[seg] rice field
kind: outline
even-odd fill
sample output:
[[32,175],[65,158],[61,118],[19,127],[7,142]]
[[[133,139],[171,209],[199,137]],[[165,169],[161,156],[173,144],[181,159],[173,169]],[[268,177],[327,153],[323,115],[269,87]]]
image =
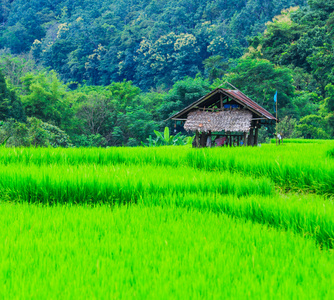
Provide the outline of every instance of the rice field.
[[183,147],[80,149],[0,148],[0,155],[0,290],[0,298],[9,299],[73,299],[100,298],[143,299],[264,298],[332,299],[334,295],[333,281],[334,215],[334,158],[331,154],[334,148],[333,140],[309,143],[287,143],[278,147],[272,144],[259,147],[200,149]]

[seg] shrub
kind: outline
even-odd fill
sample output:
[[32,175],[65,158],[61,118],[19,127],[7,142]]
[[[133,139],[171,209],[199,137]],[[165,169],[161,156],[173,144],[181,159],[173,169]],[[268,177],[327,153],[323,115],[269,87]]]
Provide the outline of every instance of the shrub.
[[49,147],[65,147],[65,148],[73,146],[67,134],[56,126],[42,121],[36,118],[28,118],[27,123],[22,123],[18,122],[13,119],[9,119],[9,120],[0,124],[0,143],[8,139],[6,146],[13,147],[26,147],[30,146]]

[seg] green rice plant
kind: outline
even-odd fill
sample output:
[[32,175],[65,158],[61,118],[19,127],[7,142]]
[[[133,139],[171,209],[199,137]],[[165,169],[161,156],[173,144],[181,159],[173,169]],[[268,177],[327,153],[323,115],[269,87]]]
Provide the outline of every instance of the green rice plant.
[[235,217],[244,219],[256,223],[265,224],[278,229],[290,230],[305,237],[312,237],[321,247],[330,248],[334,248],[334,201],[330,200],[326,201],[322,198],[318,196],[306,195],[290,195],[260,196],[254,195],[243,197],[237,197],[233,195],[222,195],[216,194],[208,195],[199,195],[189,193],[182,197],[176,195],[151,195],[141,199],[140,202],[146,205],[155,204],[170,207],[179,207],[189,209],[197,209],[202,212],[209,211],[219,214],[223,213]]
[[38,299],[136,298],[143,299],[196,299],[211,298],[222,299],[231,298],[242,299],[251,298],[272,299],[278,296],[284,299],[300,298],[305,299],[331,299],[333,292],[332,286],[334,262],[332,252],[319,250],[311,239],[301,237],[290,232],[277,230],[242,220],[238,220],[214,213],[176,207],[142,206],[99,206],[92,208],[62,205],[49,207],[33,205],[0,203],[0,241],[0,268],[0,298],[17,299],[33,298]]
[[255,179],[238,175],[231,176],[228,172],[212,174],[204,171],[195,171],[190,168],[183,168],[179,170],[169,167],[143,166],[134,166],[117,165],[113,166],[79,165],[75,167],[59,166],[52,165],[48,166],[33,166],[11,165],[0,168],[0,193],[8,199],[21,201],[51,203],[96,203],[135,202],[140,197],[151,194],[158,195],[166,195],[170,194],[183,195],[191,193],[205,194],[209,193],[228,194],[239,196],[254,195],[273,195],[275,192],[273,183],[267,178]]
[[[303,143],[326,143],[327,141],[328,140],[316,139],[307,139],[299,138],[295,139],[287,138],[283,140],[283,144],[290,143],[298,143],[296,144]],[[273,144],[276,144],[276,139],[272,139],[269,141]]]
[[277,186],[281,187],[287,190],[315,192],[320,194],[331,195],[334,193],[334,161],[328,160],[324,154],[331,144],[327,144],[321,148],[314,145],[301,145],[295,146],[291,143],[289,147],[283,148],[270,146],[258,148],[239,148],[235,149],[231,148],[221,149],[203,149],[199,151],[188,152],[185,159],[191,167],[208,170],[228,170],[232,172],[238,172],[259,177],[266,176],[275,182]]
[[[0,241],[0,283],[0,298],[160,298],[164,294],[170,298],[272,298],[279,295],[283,298],[291,298],[297,295],[304,298],[332,298],[333,251],[327,249],[334,249],[334,161],[330,154],[334,145],[331,140],[321,143],[288,143],[282,147],[271,145],[256,147],[197,149],[186,147],[59,149],[20,148],[16,149],[0,148]],[[288,190],[303,192],[299,194],[283,193]],[[326,196],[313,195],[307,192],[315,192]]]
[[268,177],[279,187],[286,190],[303,191],[313,192],[325,195],[334,195],[334,161],[326,153],[333,148],[333,141],[328,141],[322,144],[288,144],[283,147],[277,147],[273,145],[264,145],[260,147],[221,148],[203,149],[194,149],[187,147],[119,148],[99,149],[101,148],[86,149],[82,148],[76,149],[3,149],[0,153],[0,164],[9,165],[15,163],[26,165],[69,165],[73,166],[83,164],[110,165],[124,164],[131,165],[140,165],[168,166],[180,168],[187,167],[209,171],[217,171],[222,172],[226,171],[260,177]]
[[23,166],[14,164],[9,166],[3,166],[0,170],[0,192],[3,198],[12,201],[49,204],[60,203],[90,204],[95,203],[137,203],[141,201],[147,205],[153,203],[157,204],[184,205],[188,208],[209,209],[217,213],[223,213],[279,228],[291,230],[297,233],[310,235],[321,244],[332,247],[331,241],[334,237],[334,215],[333,202],[317,196],[283,196],[276,193],[272,182],[264,177],[256,179],[227,172],[208,172],[185,167],[179,169],[168,167],[125,165],[112,165],[108,166],[90,165],[67,166],[61,165],[39,166]]
[[334,158],[334,148],[332,149],[327,151],[327,155],[332,158]]

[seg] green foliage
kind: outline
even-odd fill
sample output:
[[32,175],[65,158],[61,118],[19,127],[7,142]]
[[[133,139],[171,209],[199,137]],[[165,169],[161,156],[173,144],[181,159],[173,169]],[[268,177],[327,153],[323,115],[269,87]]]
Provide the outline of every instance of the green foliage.
[[176,112],[184,107],[186,107],[206,94],[211,90],[209,81],[199,76],[193,79],[188,77],[174,84],[172,89],[167,93],[164,96],[162,105],[158,109],[158,113],[160,114],[160,118],[163,120],[167,119],[173,112]]
[[13,119],[10,119],[2,124],[0,127],[0,140],[6,140],[6,146],[13,147],[27,147],[31,146],[40,147],[72,147],[72,144],[67,134],[56,126],[43,122],[36,118],[28,118],[27,123],[23,123],[17,122]]
[[286,116],[277,124],[277,133],[279,133],[282,137],[283,138],[292,138],[297,137],[296,134],[296,130],[297,120],[290,117]]
[[77,102],[75,107],[76,115],[79,127],[81,132],[90,135],[94,135],[101,134],[108,135],[114,122],[115,114],[111,104],[111,100],[102,94],[94,91],[85,95]]
[[10,137],[6,137],[0,144],[1,149],[2,148],[6,147],[7,142]]
[[[235,0],[229,3],[225,1],[183,2],[179,0],[163,3],[152,1],[122,1],[106,0],[96,3],[77,1],[59,0],[51,6],[46,2],[17,0],[10,5],[7,0],[2,5],[3,10],[0,14],[3,25],[0,30],[0,67],[5,78],[0,76],[0,120],[14,119],[25,123],[26,116],[38,118],[44,122],[57,126],[68,134],[77,146],[136,146],[146,142],[149,136],[166,127],[172,128],[172,121],[166,121],[172,114],[187,106],[227,80],[273,114],[273,96],[278,90],[278,117],[282,120],[297,119],[296,130],[287,136],[320,137],[334,137],[333,80],[333,34],[334,14],[330,1],[309,1],[308,5],[281,10],[293,5],[305,5],[307,1],[243,1]],[[260,141],[272,138],[273,127],[260,131]],[[249,41],[250,47],[243,53]],[[280,126],[289,126],[284,121]],[[178,124],[176,131],[182,131]],[[22,141],[22,145],[31,143]]]
[[334,76],[333,71],[334,66],[333,59],[334,59],[333,52],[334,45],[332,41],[331,43],[325,43],[321,46],[316,48],[316,49],[312,55],[308,57],[308,61],[310,64],[312,69],[312,73],[321,85],[323,89],[327,84],[333,81]]
[[10,118],[14,118],[19,121],[24,121],[26,117],[20,100],[16,95],[15,91],[9,89],[6,83],[6,82],[5,78],[0,69],[0,120],[6,120]]
[[19,56],[11,55],[7,48],[0,51],[0,69],[5,77],[10,86],[20,89],[22,89],[22,85],[21,78],[27,74],[25,73],[33,72],[41,68],[36,64],[31,55],[27,54],[28,55],[21,55]]
[[254,56],[261,57],[269,60],[277,64],[281,62],[283,55],[286,55],[290,45],[302,35],[302,31],[296,23],[291,20],[291,12],[297,9],[296,8],[288,10],[282,11],[282,15],[274,17],[273,22],[268,22],[264,33],[250,39],[251,44],[251,48],[249,50],[249,55]]
[[[283,67],[278,67],[267,60],[259,59],[239,59],[235,67],[231,69],[229,73],[219,80],[215,80],[213,87],[220,87],[226,80],[238,88],[245,94],[262,106],[273,113],[273,100],[276,90],[279,91],[278,98],[279,96],[278,106],[280,110],[288,106],[294,94],[294,90],[292,78],[292,73],[290,69]],[[230,86],[226,85],[224,87],[230,89]]]
[[70,100],[68,99],[67,88],[58,78],[55,72],[45,72],[37,74],[29,73],[22,77],[23,91],[22,100],[27,116],[31,117],[35,117],[45,122],[53,123],[61,128],[65,128],[69,124],[72,113],[70,109]]
[[[169,86],[187,75],[194,77],[199,72],[199,68],[193,63],[200,61],[200,48],[197,44],[197,39],[193,34],[182,33],[178,35],[172,32],[167,35],[161,37],[153,43],[145,39],[141,42],[138,51],[138,57],[135,59],[141,64],[137,67],[140,69],[140,78],[139,85],[144,86],[148,86],[153,83],[148,81],[153,77],[155,85],[160,85],[164,84]],[[166,74],[170,74],[169,77],[166,78]],[[187,68],[184,66],[192,66]]]
[[265,29],[264,24],[287,7],[306,4],[304,0],[269,1],[249,0],[218,1],[210,0],[201,1],[191,0],[186,2],[182,0],[173,0],[168,2],[123,0],[125,1],[107,0],[92,2],[77,0],[58,0],[53,2],[36,0],[29,1],[17,0],[10,4],[7,0],[2,5],[0,39],[0,48],[9,48],[12,53],[21,54],[30,51],[36,60],[59,73],[66,82],[76,81],[81,83],[86,82],[91,85],[107,85],[114,81],[131,80],[147,92],[151,86],[164,84],[170,87],[185,76],[194,77],[199,71],[204,72],[203,61],[211,56],[222,56],[226,60],[240,57],[247,46],[247,37],[260,33]]
[[76,146],[122,146],[126,145],[137,146],[149,136],[157,126],[156,122],[153,118],[153,114],[157,115],[155,106],[159,104],[151,105],[150,93],[146,94],[140,94],[141,90],[130,82],[124,81],[120,83],[113,83],[105,87],[99,86],[79,86],[75,91],[71,91],[69,94],[74,104],[72,108],[75,116],[72,120],[71,136]]
[[332,55],[333,41],[331,27],[331,23],[333,8],[329,8],[331,1],[310,1],[309,2],[310,8],[292,9],[283,11],[281,15],[274,18],[273,22],[267,23],[267,30],[262,34],[251,39],[252,46],[249,50],[249,57],[263,57],[277,64],[291,65],[295,67],[302,68],[309,73],[313,75],[321,86],[321,93],[324,94],[324,88],[332,79],[333,59]]
[[310,138],[317,139],[324,139],[329,138],[329,134],[322,128],[325,127],[325,119],[318,115],[309,115],[304,117],[300,120],[298,125],[296,125],[295,130],[296,128],[297,135],[301,135],[303,138],[310,139]]
[[317,95],[317,93],[313,92],[312,93],[305,91],[297,91],[294,96],[291,100],[291,104],[287,107],[283,109],[283,113],[286,110],[287,114],[291,115],[297,119],[313,114],[319,111],[320,105],[321,101],[322,103],[322,98]]
[[119,112],[117,115],[117,119],[113,128],[112,135],[112,142],[114,145],[121,146],[127,145],[130,146],[136,146],[140,145],[141,141],[144,141],[146,137],[153,133],[153,132],[156,127],[156,123],[152,119],[151,115],[141,106],[137,107],[128,106],[125,112]]
[[80,134],[82,135],[73,135],[72,138],[74,145],[78,147],[106,147],[108,144],[108,142],[102,135],[98,134],[93,134],[89,135],[85,134]]
[[118,109],[119,110],[124,112],[126,108],[126,107],[131,106],[135,103],[136,99],[139,95],[141,91],[138,87],[134,86],[131,81],[125,81],[117,83],[112,83],[112,84],[108,86],[108,91],[109,89],[111,93],[113,98],[113,101],[117,103]]
[[220,78],[224,75],[228,68],[228,63],[224,61],[222,56],[218,55],[214,56],[212,56],[203,61],[205,73],[210,81]]
[[329,112],[334,112],[334,85],[332,84],[328,84],[325,89],[326,91],[327,98],[325,100],[325,104]]
[[61,147],[66,148],[71,147],[73,146],[69,137],[66,133],[58,127],[54,125],[48,123],[42,122],[36,118],[32,118],[28,120],[28,125],[30,125],[30,131],[33,127],[35,131],[38,126],[39,126],[48,133],[48,142],[51,147]]
[[290,103],[286,102],[279,112],[280,117],[288,115],[298,119],[299,123],[295,128],[302,137],[323,138],[333,137],[334,132],[334,123],[332,99],[334,94],[331,87],[333,80],[333,48],[333,18],[334,10],[332,1],[309,0],[309,7],[295,8],[284,11],[271,22],[267,23],[267,29],[264,33],[250,39],[251,46],[245,56],[251,58],[265,58],[276,64],[290,68],[294,86],[296,90],[295,94],[290,96]]
[[332,137],[334,137],[334,113],[329,113],[326,118],[326,121],[327,119],[330,135]]
[[164,146],[175,145],[173,146],[180,145],[184,145],[191,144],[191,137],[182,136],[182,132],[177,133],[175,136],[171,135],[168,127],[165,127],[163,134],[155,130],[154,132],[156,136],[156,140],[153,140],[151,136],[147,139],[148,141],[148,145],[149,147],[154,146]]

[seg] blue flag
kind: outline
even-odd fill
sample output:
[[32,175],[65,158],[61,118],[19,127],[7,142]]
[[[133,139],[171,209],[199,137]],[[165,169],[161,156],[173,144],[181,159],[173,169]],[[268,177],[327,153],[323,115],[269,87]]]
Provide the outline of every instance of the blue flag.
[[276,105],[277,99],[277,95],[278,93],[277,90],[274,96],[274,103],[275,101],[274,106],[274,112],[276,112],[275,103]]

